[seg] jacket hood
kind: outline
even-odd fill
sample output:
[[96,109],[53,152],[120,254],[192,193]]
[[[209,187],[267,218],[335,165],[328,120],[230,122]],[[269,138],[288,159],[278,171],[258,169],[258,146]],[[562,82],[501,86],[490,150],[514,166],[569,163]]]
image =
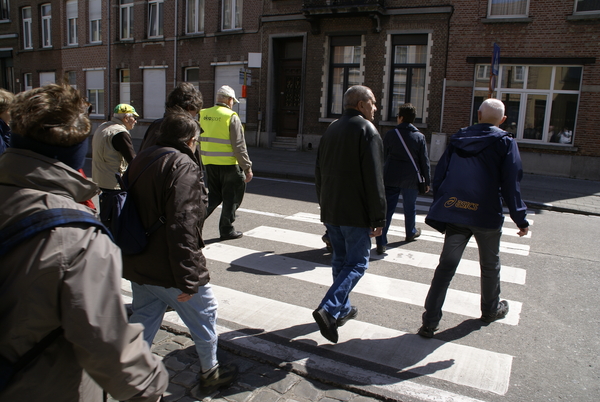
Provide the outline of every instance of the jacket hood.
[[486,123],[483,123],[460,129],[457,133],[452,136],[450,140],[451,145],[469,155],[476,155],[509,134],[503,130],[491,124]]

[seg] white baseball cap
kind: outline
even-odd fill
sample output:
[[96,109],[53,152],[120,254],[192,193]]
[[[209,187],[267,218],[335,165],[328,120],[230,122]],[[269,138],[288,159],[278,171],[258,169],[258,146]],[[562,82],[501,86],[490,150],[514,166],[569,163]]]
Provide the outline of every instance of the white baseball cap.
[[223,85],[225,86],[220,87],[217,92],[217,95],[223,95],[229,97],[233,99],[234,103],[239,103],[238,99],[236,98],[234,89],[227,85]]

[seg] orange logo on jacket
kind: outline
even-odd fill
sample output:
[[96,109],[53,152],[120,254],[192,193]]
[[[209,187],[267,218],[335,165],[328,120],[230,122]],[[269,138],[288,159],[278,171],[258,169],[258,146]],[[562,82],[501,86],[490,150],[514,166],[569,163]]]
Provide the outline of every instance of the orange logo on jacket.
[[455,197],[450,197],[444,204],[445,208],[449,208],[453,207],[475,211],[478,209],[479,204],[466,201],[459,200]]

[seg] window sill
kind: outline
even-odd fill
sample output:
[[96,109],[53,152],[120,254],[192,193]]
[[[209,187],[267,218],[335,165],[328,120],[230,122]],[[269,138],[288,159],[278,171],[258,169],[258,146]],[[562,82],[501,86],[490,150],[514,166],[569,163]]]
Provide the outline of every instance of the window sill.
[[595,20],[600,19],[600,12],[596,13],[582,14],[575,14],[567,16],[567,21],[578,21]]
[[509,17],[491,18],[487,17],[481,19],[481,22],[485,24],[506,23],[529,23],[533,21],[533,19],[529,17]]
[[103,42],[93,42],[83,45],[85,47],[95,46],[99,46],[103,44]]
[[551,143],[539,143],[521,142],[524,140],[517,140],[518,145],[520,150],[525,148],[529,149],[552,150],[556,151],[577,152],[579,148],[568,144],[563,145]]
[[322,117],[318,119],[319,124],[320,123],[331,123],[339,118],[324,118]]
[[244,33],[243,29],[239,28],[241,29],[237,29],[222,31],[214,33],[214,36],[236,35],[244,34]]
[[0,20],[0,24],[12,23],[11,22],[11,20],[10,19],[6,19],[4,20]]

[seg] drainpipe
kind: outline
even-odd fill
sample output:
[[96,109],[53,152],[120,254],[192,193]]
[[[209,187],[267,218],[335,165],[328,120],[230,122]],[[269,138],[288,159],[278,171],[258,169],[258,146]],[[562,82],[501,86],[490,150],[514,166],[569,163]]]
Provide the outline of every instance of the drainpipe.
[[111,28],[110,19],[111,3],[109,0],[107,3],[107,31],[106,35],[107,47],[107,59],[108,71],[107,76],[108,82],[107,95],[108,107],[106,111],[106,116],[107,116],[106,120],[109,120],[111,107],[111,85],[112,87],[111,78],[111,73],[112,69],[111,62]]
[[178,5],[179,1],[176,0],[175,3],[174,30],[175,28],[174,39],[174,60],[173,67],[174,65],[173,82],[173,88],[175,88],[177,84],[177,68],[178,70],[177,61],[177,56],[178,34]]

